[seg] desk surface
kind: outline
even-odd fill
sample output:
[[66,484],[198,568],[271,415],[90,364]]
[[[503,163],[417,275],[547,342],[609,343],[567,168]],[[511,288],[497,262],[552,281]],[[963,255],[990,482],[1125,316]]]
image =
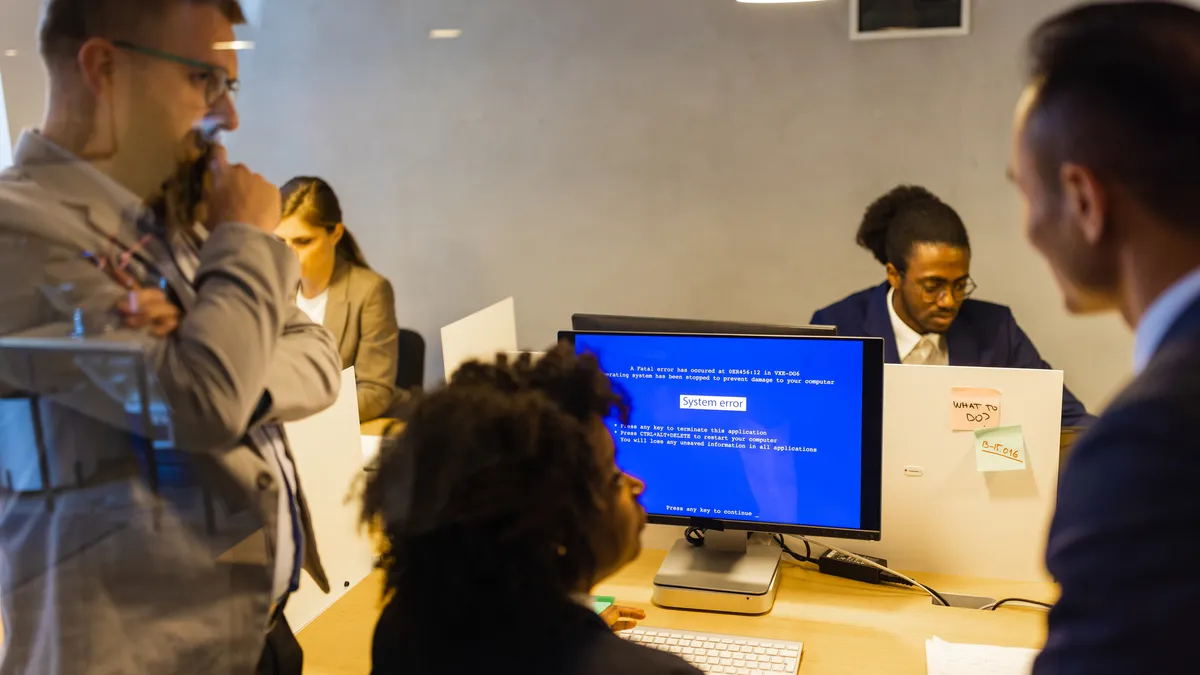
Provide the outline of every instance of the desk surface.
[[[864,584],[820,574],[805,568],[785,564],[785,575],[773,611],[765,616],[751,617],[667,610],[651,605],[651,582],[665,553],[647,550],[638,560],[595,590],[597,594],[617,596],[618,603],[645,608],[649,614],[643,625],[798,641],[805,643],[799,675],[925,675],[924,642],[934,634],[949,641],[1039,648],[1045,640],[1045,612],[1008,605],[994,612],[934,607],[926,595],[907,588]],[[370,672],[370,645],[381,599],[382,575],[376,571],[297,635],[305,652],[306,675],[361,675]],[[983,580],[941,575],[922,575],[916,578],[941,592],[947,592],[1053,601],[1057,592],[1052,584]]]

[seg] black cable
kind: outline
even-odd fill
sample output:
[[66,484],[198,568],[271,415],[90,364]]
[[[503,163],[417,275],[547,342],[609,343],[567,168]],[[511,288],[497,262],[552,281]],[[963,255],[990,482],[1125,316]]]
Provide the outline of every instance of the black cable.
[[[914,585],[928,593],[940,606],[951,607],[950,603],[946,601],[944,597],[932,588],[910,577],[906,579],[900,573],[861,556],[830,545],[817,540],[815,543],[840,554],[858,559],[863,563],[876,568],[893,578],[887,580],[891,583],[900,583],[906,585]],[[807,543],[808,537],[800,535],[796,537]],[[911,583],[904,583],[910,581]]]
[[690,545],[699,547],[704,545],[704,536],[705,532],[704,528],[694,527],[688,527],[685,531],[685,539]]
[[999,607],[1005,604],[1012,603],[1019,603],[1031,605],[1037,607],[1043,608],[1048,610],[1053,608],[1051,604],[1040,601],[1013,597],[1015,598],[1007,598],[997,601],[987,608],[994,612]]
[[803,540],[806,554],[802,556],[790,549],[786,544],[782,535],[774,535],[774,539],[778,544],[783,552],[799,562],[815,563],[816,561],[812,558],[810,545],[807,540]]

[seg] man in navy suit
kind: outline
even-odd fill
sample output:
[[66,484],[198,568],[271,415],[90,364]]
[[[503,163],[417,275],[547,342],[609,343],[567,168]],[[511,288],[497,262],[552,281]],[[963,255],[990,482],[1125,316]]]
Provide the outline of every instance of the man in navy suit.
[[1146,1],[1088,5],[1058,16],[1038,27],[1030,42],[1030,82],[1017,111],[1011,174],[1023,197],[1026,235],[1052,265],[1071,312],[1117,310],[1136,332],[1134,366],[1138,375],[1076,447],[1066,464],[1047,548],[1047,567],[1061,586],[1061,598],[1050,614],[1047,643],[1035,666],[1036,675],[1200,672],[1195,646],[1200,604],[1200,438],[1196,431],[1200,407],[1200,137],[1200,12],[1182,5]]
[[[880,337],[885,340],[885,359],[888,363],[1050,369],[1026,334],[1021,330],[1007,306],[969,299],[976,287],[969,275],[971,251],[966,229],[957,212],[923,187],[899,186],[880,198],[867,209],[856,240],[886,266],[888,281],[880,286],[861,291],[815,313],[811,324],[836,326],[841,335]],[[1085,426],[1094,421],[1080,401],[1064,387],[1062,421],[1064,426]]]

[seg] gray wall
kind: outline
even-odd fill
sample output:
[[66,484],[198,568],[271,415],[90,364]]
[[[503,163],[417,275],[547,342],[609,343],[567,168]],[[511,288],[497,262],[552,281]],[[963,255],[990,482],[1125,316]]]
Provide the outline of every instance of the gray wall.
[[[882,269],[853,244],[853,231],[867,202],[899,182],[923,183],[961,210],[973,237],[979,297],[1009,304],[1048,360],[1067,371],[1067,381],[1088,404],[1100,405],[1127,375],[1131,339],[1115,319],[1067,318],[1046,267],[1022,240],[1018,196],[1005,180],[1011,111],[1020,87],[1020,46],[1031,26],[1069,0],[976,0],[970,37],[851,43],[845,0],[793,5],[745,5],[726,0],[302,0],[268,0],[243,70],[242,130],[229,139],[233,154],[279,182],[299,172],[323,174],[341,192],[349,226],[361,240],[372,263],[395,283],[400,320],[430,340],[430,373],[441,374],[438,327],[510,294],[516,296],[521,340],[528,347],[545,346],[576,310],[805,323],[814,309],[882,279]],[[459,40],[428,40],[431,28],[461,28]],[[30,122],[22,102],[13,126]]]

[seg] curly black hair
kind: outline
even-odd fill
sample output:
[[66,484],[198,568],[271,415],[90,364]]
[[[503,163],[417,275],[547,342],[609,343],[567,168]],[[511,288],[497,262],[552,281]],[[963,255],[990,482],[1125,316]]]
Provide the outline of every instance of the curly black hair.
[[420,402],[403,433],[386,440],[362,495],[362,522],[381,531],[386,542],[381,560],[391,595],[390,619],[398,631],[424,630],[423,626],[454,626],[484,598],[491,607],[505,602],[543,609],[569,601],[571,594],[591,583],[600,563],[592,538],[601,523],[604,490],[611,490],[613,469],[598,457],[594,440],[597,421],[614,415],[627,422],[629,411],[626,395],[603,374],[595,357],[576,355],[572,346],[563,343],[535,361],[527,353],[513,360],[500,354],[494,364],[470,362],[460,368],[445,387]]
[[866,211],[857,233],[856,241],[862,247],[870,251],[881,264],[891,263],[901,272],[905,272],[913,246],[918,243],[942,243],[970,250],[970,244],[965,225],[956,211],[924,187],[906,185],[894,188],[871,204]]

